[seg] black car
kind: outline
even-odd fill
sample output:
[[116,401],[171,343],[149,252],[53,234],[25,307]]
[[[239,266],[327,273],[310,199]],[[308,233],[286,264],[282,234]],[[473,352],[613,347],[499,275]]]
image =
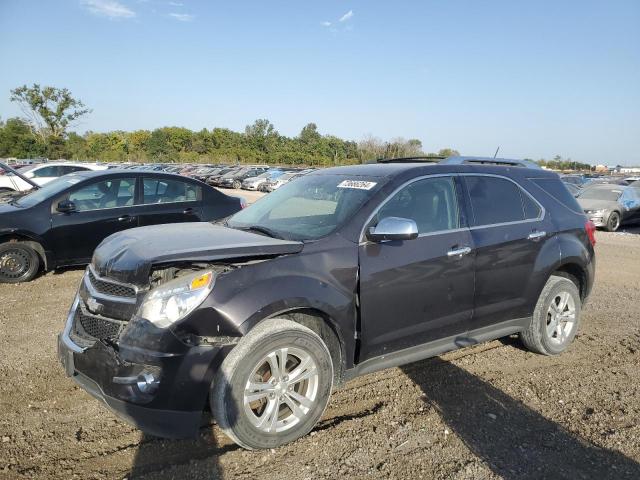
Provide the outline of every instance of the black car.
[[145,432],[170,438],[197,434],[204,408],[210,405],[218,425],[231,439],[247,448],[272,448],[307,434],[320,418],[333,388],[356,376],[516,333],[529,350],[548,355],[563,353],[573,339],[579,326],[581,307],[591,291],[594,277],[594,228],[555,173],[523,166],[515,161],[455,158],[434,165],[408,161],[323,169],[285,185],[224,222],[171,225],[134,229],[114,235],[97,247],[59,338],[59,357],[69,377]]
[[110,234],[133,227],[165,223],[207,221],[223,218],[239,211],[243,205],[243,199],[226,195],[203,183],[172,174],[129,170],[106,170],[95,172],[81,172],[67,175],[25,195],[0,204],[0,282],[15,283],[29,281],[41,270],[50,270],[63,266],[85,264],[89,262],[96,246]]

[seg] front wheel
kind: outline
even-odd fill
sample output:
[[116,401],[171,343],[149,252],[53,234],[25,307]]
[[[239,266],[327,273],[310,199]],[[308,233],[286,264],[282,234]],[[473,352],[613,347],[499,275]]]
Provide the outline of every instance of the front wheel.
[[37,275],[40,265],[40,259],[36,251],[26,244],[19,242],[9,242],[0,244],[0,283],[18,283],[30,281]]
[[521,333],[520,337],[525,347],[534,352],[546,355],[556,355],[565,351],[573,340],[577,332],[580,320],[581,308],[581,298],[576,284],[568,278],[557,276],[551,276],[543,289],[539,298],[530,324],[527,330]]
[[246,335],[225,359],[213,382],[211,392],[211,403],[213,415],[221,429],[237,444],[248,449],[263,449],[277,447],[295,440],[307,434],[318,421],[325,409],[331,392],[333,379],[333,366],[329,350],[321,338],[311,330],[290,320],[280,319],[270,319],[262,322]]
[[620,215],[619,213],[614,211],[609,216],[606,226],[606,230],[610,232],[614,232],[617,231],[620,225],[621,221]]

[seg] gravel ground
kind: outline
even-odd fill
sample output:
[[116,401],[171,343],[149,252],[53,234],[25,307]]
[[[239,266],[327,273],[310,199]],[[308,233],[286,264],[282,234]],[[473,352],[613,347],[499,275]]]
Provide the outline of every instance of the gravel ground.
[[535,479],[550,478],[639,479],[640,467],[640,235],[597,233],[597,282],[575,343],[562,357],[545,357],[524,351],[513,337],[455,352],[400,368],[387,370],[356,379],[335,392],[322,420],[310,435],[278,450],[250,452],[237,448],[212,425],[203,426],[198,440],[169,441],[147,436],[121,421],[65,377],[56,359],[55,340],[82,274],[82,269],[47,274],[30,283],[18,286],[0,285],[0,479],[55,478],[109,479],[114,478],[174,479],[259,478],[284,479],[338,478]]

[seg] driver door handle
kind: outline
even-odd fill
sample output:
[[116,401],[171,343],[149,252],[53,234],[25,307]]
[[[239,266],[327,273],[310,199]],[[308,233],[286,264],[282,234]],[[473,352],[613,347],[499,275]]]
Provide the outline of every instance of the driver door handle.
[[118,217],[118,221],[121,222],[130,222],[134,220],[136,218],[129,215],[125,215]]
[[194,209],[190,207],[183,209],[183,214],[192,214],[194,211]]
[[458,256],[461,257],[470,253],[472,250],[470,247],[466,246],[467,247],[454,248],[448,251],[447,254],[448,257],[454,257]]

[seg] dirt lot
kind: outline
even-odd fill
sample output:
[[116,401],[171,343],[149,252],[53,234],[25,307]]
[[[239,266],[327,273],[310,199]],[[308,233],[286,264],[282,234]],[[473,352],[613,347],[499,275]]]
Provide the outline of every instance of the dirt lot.
[[566,354],[552,359],[523,351],[513,338],[447,354],[441,357],[359,378],[335,393],[322,421],[309,436],[281,449],[263,452],[248,452],[235,447],[212,426],[202,427],[200,439],[188,441],[167,441],[144,435],[118,419],[66,378],[56,360],[55,341],[83,270],[73,270],[44,276],[31,283],[18,286],[0,285],[0,478],[125,478],[166,479],[264,478],[292,480],[302,478],[436,478],[441,479],[640,478],[640,236],[598,233],[597,282],[577,340]]

